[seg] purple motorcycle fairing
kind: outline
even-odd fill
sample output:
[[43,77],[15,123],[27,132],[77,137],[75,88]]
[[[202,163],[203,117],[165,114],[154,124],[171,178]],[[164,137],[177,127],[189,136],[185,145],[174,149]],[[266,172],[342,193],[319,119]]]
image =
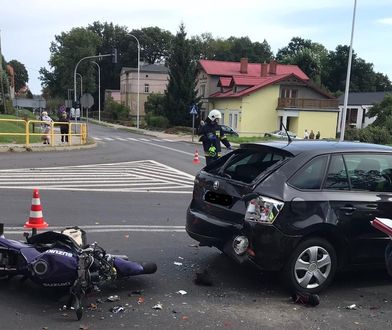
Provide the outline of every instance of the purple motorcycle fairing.
[[32,279],[36,282],[47,287],[64,287],[71,286],[77,278],[78,274],[77,272],[78,266],[78,257],[71,252],[63,249],[57,249],[53,248],[45,251],[36,256],[36,257],[28,263],[34,268],[34,265],[38,263],[46,263],[47,267],[47,271],[42,274],[33,273]]
[[117,271],[118,277],[126,277],[130,276],[143,274],[144,272],[143,266],[139,263],[134,262],[123,259],[118,257],[114,257],[114,265]]

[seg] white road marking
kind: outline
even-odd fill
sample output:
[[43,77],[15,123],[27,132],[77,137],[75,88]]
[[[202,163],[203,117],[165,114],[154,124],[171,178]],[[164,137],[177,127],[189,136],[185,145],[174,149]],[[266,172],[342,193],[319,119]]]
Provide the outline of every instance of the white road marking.
[[[172,226],[150,225],[80,225],[78,227],[84,230],[88,233],[96,233],[119,232],[156,232],[158,233],[167,232],[171,233],[176,232],[185,232],[185,226]],[[23,227],[14,227],[5,227],[4,230],[5,235],[14,234],[20,234],[24,232],[28,232],[30,230]],[[72,227],[72,225],[66,225],[62,226],[50,226],[39,232],[48,231],[60,231],[67,227]]]
[[37,168],[12,169],[0,170],[0,189],[31,189],[36,188],[50,190],[57,190],[107,192],[144,192],[167,193],[191,193],[193,189],[194,176],[152,160],[146,160],[144,161],[139,161],[115,163],[72,166]]

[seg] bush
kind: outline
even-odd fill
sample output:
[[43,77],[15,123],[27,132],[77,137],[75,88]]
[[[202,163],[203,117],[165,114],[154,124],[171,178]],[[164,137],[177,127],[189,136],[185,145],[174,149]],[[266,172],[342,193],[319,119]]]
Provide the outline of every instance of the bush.
[[104,116],[116,121],[117,120],[125,120],[129,119],[129,109],[125,106],[116,102],[111,99],[110,99],[105,103],[104,110]]
[[157,128],[167,128],[169,125],[169,121],[166,117],[157,115],[149,114],[147,114],[145,118],[146,121],[148,126],[150,127]]
[[386,128],[382,127],[372,126],[371,125],[363,129],[355,129],[350,128],[346,130],[345,135],[345,140],[365,142],[369,143],[382,144],[391,144],[392,140],[391,136],[389,132]]

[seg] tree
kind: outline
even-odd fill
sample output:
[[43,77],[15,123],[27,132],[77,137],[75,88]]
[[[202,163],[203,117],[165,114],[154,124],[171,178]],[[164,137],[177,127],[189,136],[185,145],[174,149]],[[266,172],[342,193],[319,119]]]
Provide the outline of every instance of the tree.
[[270,46],[265,39],[262,43],[258,42],[253,43],[248,37],[243,37],[239,38],[235,37],[231,37],[227,39],[213,39],[212,34],[207,33],[194,37],[191,40],[192,47],[195,51],[196,60],[205,59],[227,61],[239,61],[243,57],[248,58],[249,62],[254,62],[258,63],[263,62],[269,62],[273,55]]
[[162,94],[152,93],[147,97],[147,101],[145,103],[145,110],[146,114],[150,114],[160,116],[165,116],[164,101],[164,95]]
[[322,84],[322,75],[327,61],[328,51],[323,45],[313,42],[308,39],[303,39],[299,37],[294,37],[287,46],[277,51],[276,60],[281,63],[298,65],[312,80],[320,85]]
[[311,49],[312,47],[312,41],[308,39],[304,39],[299,37],[293,37],[289,43],[288,46],[282,48],[278,50],[276,57],[277,62],[278,61],[284,61],[286,57],[291,57],[300,53],[305,49]]
[[[49,61],[52,72],[45,68],[40,69],[40,77],[43,86],[50,96],[62,96],[66,95],[68,89],[73,88],[74,69],[79,60],[87,56],[96,55],[101,42],[98,36],[93,32],[85,28],[73,28],[70,32],[55,36],[55,42],[52,42],[50,49],[51,55]],[[83,75],[83,84],[86,90],[91,89],[94,84],[93,67],[87,63],[82,62],[77,70]]]
[[370,108],[367,114],[368,117],[371,118],[377,116],[376,120],[371,124],[374,126],[383,127],[387,127],[391,133],[392,131],[392,94],[386,94],[386,95],[383,100],[379,103]]
[[[357,55],[353,50],[352,57],[352,62],[350,82],[350,91],[355,92],[380,91],[391,90],[392,86],[390,81],[387,76],[374,72],[373,65],[372,63],[368,63],[357,56]],[[345,89],[349,51],[349,47],[344,45],[338,45],[335,51],[329,52],[327,62],[324,73],[323,82],[328,89],[333,92],[344,91]]]
[[165,114],[172,125],[189,125],[191,116],[189,114],[190,105],[191,106],[198,103],[195,90],[196,64],[194,60],[194,55],[191,50],[190,43],[186,38],[185,25],[181,24],[177,33],[173,40],[173,46],[168,60],[169,76],[169,81],[167,89],[165,93]]
[[19,91],[21,88],[25,87],[29,79],[27,70],[26,69],[25,65],[20,62],[16,60],[12,60],[8,62],[9,66],[10,64],[14,70],[15,84],[15,91]]
[[172,43],[173,35],[169,31],[160,29],[159,27],[147,27],[140,30],[133,30],[132,33],[139,39],[141,50],[141,56],[145,62],[150,64],[159,63],[164,63],[169,56],[171,41]]

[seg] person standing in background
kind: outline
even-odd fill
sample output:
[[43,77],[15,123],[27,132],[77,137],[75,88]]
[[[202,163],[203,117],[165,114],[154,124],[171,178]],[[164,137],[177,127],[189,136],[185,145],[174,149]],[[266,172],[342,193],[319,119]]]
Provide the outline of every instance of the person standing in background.
[[68,137],[69,133],[69,119],[66,112],[62,112],[59,118],[59,122],[63,123],[60,126],[61,138],[61,142],[65,142],[68,143],[69,139]]
[[43,144],[50,144],[50,137],[51,127],[53,120],[51,119],[46,111],[44,111],[42,112],[41,121],[43,121],[42,126],[42,132],[45,134],[42,136],[43,142]]

